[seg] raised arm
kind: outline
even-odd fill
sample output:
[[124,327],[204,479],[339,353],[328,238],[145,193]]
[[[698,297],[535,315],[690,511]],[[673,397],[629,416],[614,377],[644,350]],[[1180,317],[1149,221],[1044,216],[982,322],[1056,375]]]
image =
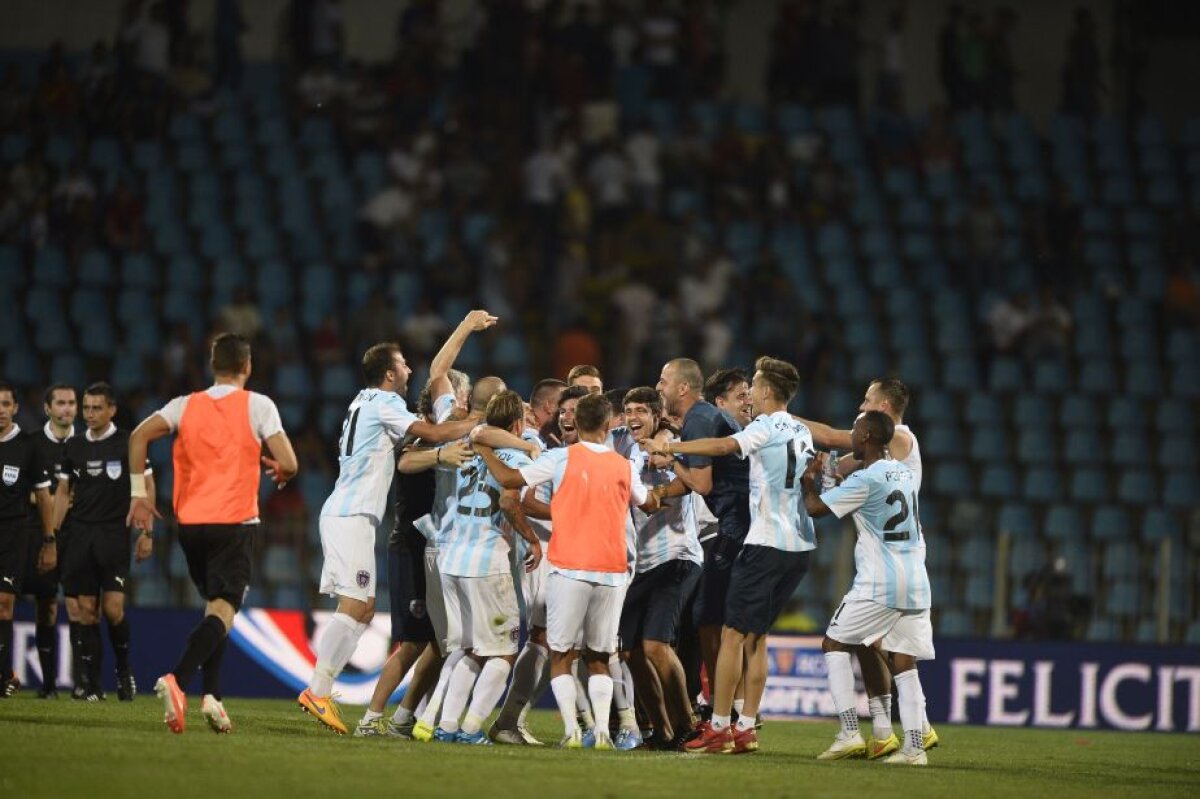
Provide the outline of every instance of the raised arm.
[[851,449],[851,430],[838,430],[826,424],[809,420],[793,415],[793,418],[805,425],[809,428],[815,445],[828,449],[836,449],[847,450]]
[[429,376],[431,393],[434,398],[453,392],[448,377],[449,371],[453,366],[470,333],[484,330],[496,324],[498,318],[489,314],[484,310],[473,310],[467,314],[448,338],[431,363]]

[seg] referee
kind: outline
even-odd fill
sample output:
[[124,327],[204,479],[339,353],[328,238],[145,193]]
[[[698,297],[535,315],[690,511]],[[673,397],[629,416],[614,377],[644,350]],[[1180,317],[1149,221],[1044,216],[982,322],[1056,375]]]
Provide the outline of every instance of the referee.
[[[62,566],[67,559],[69,533],[57,532],[57,568],[45,573],[38,573],[38,559],[43,533],[32,524],[21,591],[34,597],[36,608],[36,642],[42,677],[42,685],[37,694],[40,699],[57,699],[58,667],[57,595]],[[76,388],[58,382],[45,389],[43,409],[47,419],[40,433],[30,433],[51,482],[50,491],[53,497],[57,486],[55,480],[66,444],[73,437],[78,405]],[[72,698],[83,699],[85,694],[79,679],[80,673],[78,655],[73,644],[78,638],[78,610],[75,596],[65,591],[75,687]],[[36,503],[36,497],[31,497],[31,503]]]
[[[192,631],[176,668],[158,679],[154,690],[165,706],[165,721],[171,732],[182,733],[185,727],[186,689],[198,669],[204,669],[202,713],[215,732],[231,732],[232,725],[221,702],[220,668],[233,620],[249,587],[255,533],[259,524],[258,496],[261,473],[260,461],[267,466],[267,474],[281,487],[299,471],[295,453],[283,428],[276,405],[267,396],[244,390],[252,370],[250,346],[246,338],[225,332],[213,340],[210,361],[215,384],[207,390],[175,398],[141,423],[130,436],[131,498],[127,522],[146,535],[152,532],[154,517],[161,517],[150,497],[141,471],[149,443],[174,432],[174,513],[179,526],[179,538],[193,583],[207,602],[203,619]],[[261,455],[264,442],[272,457]]]
[[[83,392],[83,414],[87,428],[84,435],[71,438],[66,444],[58,474],[59,487],[55,495],[55,521],[70,524],[72,541],[60,565],[65,594],[77,597],[80,629],[75,644],[83,665],[80,676],[87,702],[104,699],[101,677],[102,648],[99,623],[101,607],[108,624],[109,638],[114,651],[119,701],[133,701],[137,691],[129,663],[130,629],[124,614],[132,545],[126,518],[130,486],[128,459],[129,431],[119,430],[112,421],[117,409],[113,388],[102,382],[91,385]],[[148,533],[138,537],[137,556],[140,562],[152,554],[152,542]],[[147,493],[153,493],[151,473],[147,464]]]
[[44,573],[55,569],[57,554],[53,532],[52,503],[49,491],[50,481],[32,437],[23,433],[14,420],[19,409],[14,389],[6,383],[0,383],[0,699],[12,696],[21,686],[13,670],[13,615],[16,596],[20,595],[31,519],[29,496],[34,493],[40,516],[42,540],[38,553],[38,571]]

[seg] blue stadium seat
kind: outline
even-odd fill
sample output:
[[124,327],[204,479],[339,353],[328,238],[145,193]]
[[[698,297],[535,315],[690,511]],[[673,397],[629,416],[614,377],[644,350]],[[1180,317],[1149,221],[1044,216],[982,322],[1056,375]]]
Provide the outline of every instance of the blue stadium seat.
[[1125,469],[1120,474],[1117,485],[1117,497],[1119,501],[1127,504],[1144,506],[1157,504],[1159,493],[1158,483],[1153,475],[1146,472],[1143,466],[1130,469]]
[[1086,640],[1093,642],[1112,642],[1117,641],[1121,638],[1119,629],[1115,621],[1108,618],[1097,617],[1090,622],[1086,634]]
[[1014,469],[1007,465],[990,465],[985,467],[979,481],[979,494],[989,499],[1003,500],[1012,499],[1018,496],[1019,492],[1018,478]]
[[968,424],[984,426],[988,425],[1003,426],[1005,419],[1003,407],[996,395],[979,392],[975,392],[968,395],[964,408],[964,419]]
[[1129,541],[1112,541],[1105,546],[1102,569],[1104,576],[1110,579],[1137,578],[1139,570],[1139,556],[1137,544]]
[[297,584],[303,577],[298,554],[294,546],[274,544],[267,547],[263,555],[262,565],[263,575],[267,581],[273,584]]
[[1013,422],[1018,428],[1033,427],[1044,427],[1050,420],[1054,418],[1052,401],[1047,397],[1026,393],[1016,397],[1013,406]]
[[276,370],[274,391],[283,399],[304,399],[313,395],[315,386],[308,370],[302,363],[283,363],[278,366]]
[[1128,619],[1136,616],[1139,611],[1139,595],[1138,584],[1133,580],[1122,579],[1112,584],[1106,593],[1105,602],[1105,609],[1108,614],[1115,617]]
[[1115,506],[1101,506],[1095,510],[1092,518],[1091,535],[1094,540],[1106,541],[1127,540],[1131,538],[1132,524],[1127,512],[1123,508]]
[[1178,438],[1166,438],[1161,442],[1158,461],[1161,468],[1165,471],[1173,470],[1194,471],[1200,464],[1194,443],[1188,439]]
[[[1046,550],[1041,541],[1033,537],[1026,538],[1016,538],[1013,542],[1010,552],[1011,557],[1009,565],[1011,574],[1019,585],[1025,576],[1038,571],[1045,567],[1047,560]],[[1017,606],[1022,603],[1014,601],[1012,605]]]
[[932,485],[934,492],[942,496],[951,497],[961,497],[970,496],[973,492],[973,487],[970,470],[965,462],[948,460],[936,464],[933,471]]
[[1003,425],[1002,420],[996,420],[990,423],[982,423],[971,432],[968,448],[969,457],[975,462],[1005,462],[1011,459],[1011,449],[1009,432]]
[[327,399],[347,401],[355,395],[358,389],[358,379],[354,371],[349,365],[341,364],[336,364],[326,368],[320,379],[320,396]]
[[928,429],[923,432],[920,439],[923,452],[934,458],[959,458],[965,454],[965,443],[957,425],[940,423],[930,423]]
[[147,384],[147,378],[142,357],[140,353],[126,349],[117,351],[113,361],[111,381],[118,392],[126,392],[143,389]]
[[1023,464],[1046,465],[1055,463],[1057,458],[1053,431],[1048,427],[1027,427],[1019,430],[1016,449],[1016,459]]
[[1060,407],[1059,416],[1059,424],[1069,430],[1091,430],[1099,427],[1101,420],[1099,409],[1093,399],[1080,395],[1072,394],[1065,397]]
[[1171,471],[1166,474],[1163,490],[1163,501],[1169,507],[1181,510],[1192,509],[1200,505],[1200,476],[1194,471]]
[[974,635],[973,626],[968,615],[964,611],[952,608],[941,609],[937,614],[938,622],[938,635],[950,638],[966,638]]
[[1065,463],[1072,465],[1081,465],[1095,463],[1105,458],[1105,450],[1097,431],[1088,429],[1089,430],[1073,430],[1069,431],[1065,440],[1063,450],[1063,459]]
[[1070,378],[1066,366],[1061,361],[1047,360],[1036,362],[1034,367],[1033,386],[1036,391],[1046,394],[1064,394],[1070,389]]
[[1110,396],[1118,391],[1116,372],[1111,361],[1102,356],[1092,356],[1083,361],[1080,372],[1078,389],[1090,395],[1101,396]]
[[1127,393],[1132,396],[1142,398],[1155,398],[1162,394],[1163,384],[1161,373],[1156,363],[1147,361],[1135,361],[1129,365],[1126,374],[1125,388]]
[[1140,429],[1144,427],[1146,419],[1142,402],[1137,398],[1125,396],[1115,396],[1110,400],[1107,413],[1107,424],[1109,428],[1116,430],[1123,428],[1135,428]]
[[1032,511],[1029,506],[1018,502],[1005,502],[1000,508],[997,515],[996,526],[998,531],[1010,534],[1015,538],[1037,538],[1037,524]]
[[997,357],[991,363],[989,369],[988,385],[994,391],[1009,393],[1019,391],[1027,386],[1027,379],[1023,363],[1015,358],[1007,357]]
[[1100,503],[1110,497],[1108,475],[1105,475],[1103,469],[1086,468],[1076,469],[1070,477],[1070,498],[1081,503]]
[[1179,538],[1182,529],[1177,516],[1174,512],[1161,508],[1149,508],[1142,519],[1141,532],[1141,539],[1148,543],[1156,543],[1168,538]]
[[1059,472],[1056,468],[1044,467],[1035,467],[1027,471],[1024,476],[1023,497],[1029,501],[1044,503],[1056,501],[1061,497],[1061,483]]
[[1086,528],[1080,511],[1073,505],[1058,504],[1050,507],[1046,514],[1042,528],[1045,535],[1050,539],[1059,540],[1072,538],[1081,539],[1085,536]]

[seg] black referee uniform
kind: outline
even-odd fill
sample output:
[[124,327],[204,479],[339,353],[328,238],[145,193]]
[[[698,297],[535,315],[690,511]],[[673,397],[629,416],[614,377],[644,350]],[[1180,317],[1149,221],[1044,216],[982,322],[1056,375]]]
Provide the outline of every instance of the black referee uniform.
[[[22,584],[30,539],[29,529],[35,524],[32,506],[29,499],[32,492],[50,487],[50,480],[32,436],[23,433],[17,424],[13,424],[8,434],[0,442],[0,593],[11,595],[8,602],[10,609],[13,600],[22,593]],[[0,699],[11,695],[20,687],[13,670],[13,623],[10,612],[8,618],[0,619]]]
[[[66,445],[58,478],[68,482],[74,498],[65,520],[71,529],[71,545],[61,566],[64,590],[67,595],[92,597],[110,593],[125,593],[132,559],[132,539],[125,521],[129,506],[130,486],[128,462],[128,432],[112,426],[100,438],[92,438],[90,432],[73,437]],[[102,697],[101,680],[102,647],[99,628],[97,624],[80,624],[79,640],[75,642],[85,666],[83,677],[88,696]],[[120,699],[128,701],[133,699],[132,678],[129,667],[129,623],[123,618],[109,625],[110,638],[114,649]],[[152,473],[147,463],[145,473]]]
[[[29,542],[27,546],[26,566],[22,581],[22,593],[34,596],[37,606],[36,642],[42,673],[42,686],[37,693],[40,698],[55,697],[58,678],[58,639],[56,623],[42,623],[57,617],[56,599],[69,543],[69,533],[65,527],[57,532],[57,561],[54,569],[42,574],[38,570],[38,556],[43,534],[39,524],[35,523],[30,526]],[[73,432],[61,440],[54,436],[48,421],[41,431],[30,434],[51,480],[49,489],[52,496],[55,492],[63,454],[67,442],[75,436]],[[71,642],[77,638],[77,623],[70,622]],[[77,652],[73,652],[74,672],[79,675],[79,658]],[[77,679],[77,692],[81,694],[82,688]],[[76,595],[64,592],[69,598]]]

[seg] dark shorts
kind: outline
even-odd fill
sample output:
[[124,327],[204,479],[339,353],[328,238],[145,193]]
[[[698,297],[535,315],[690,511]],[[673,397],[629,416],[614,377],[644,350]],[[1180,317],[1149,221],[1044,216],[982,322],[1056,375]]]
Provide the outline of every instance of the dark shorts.
[[425,608],[426,579],[424,563],[425,539],[417,533],[418,542],[407,538],[388,550],[389,590],[391,625],[391,636],[393,643],[404,642],[431,642],[435,640],[434,628]]
[[39,522],[32,522],[28,525],[25,555],[25,567],[21,582],[21,594],[30,595],[38,599],[52,599],[57,596],[62,564],[62,550],[58,550],[56,568],[44,573],[38,573],[38,562],[45,534]]
[[740,541],[720,534],[704,543],[705,558],[693,607],[695,627],[720,626],[725,623],[725,613],[733,565],[741,548]]
[[767,634],[808,570],[809,552],[788,552],[765,546],[747,545],[742,550],[733,567],[729,589],[725,625],[741,633]]
[[129,575],[132,552],[132,539],[128,527],[122,521],[106,524],[77,524],[72,532],[72,539],[61,564],[64,593],[68,596],[94,596],[102,592],[125,592]]
[[185,555],[190,576],[199,593],[207,600],[223,599],[239,610],[250,584],[255,543],[254,539],[260,524],[213,524],[209,525],[179,525],[179,543]]
[[26,570],[27,552],[29,541],[27,523],[24,519],[7,522],[0,522],[0,593],[21,595],[24,575]]
[[619,633],[622,650],[631,650],[644,640],[659,641],[672,645],[678,638],[680,617],[685,604],[692,594],[700,575],[701,567],[691,561],[673,560],[636,575],[629,586],[621,613]]

